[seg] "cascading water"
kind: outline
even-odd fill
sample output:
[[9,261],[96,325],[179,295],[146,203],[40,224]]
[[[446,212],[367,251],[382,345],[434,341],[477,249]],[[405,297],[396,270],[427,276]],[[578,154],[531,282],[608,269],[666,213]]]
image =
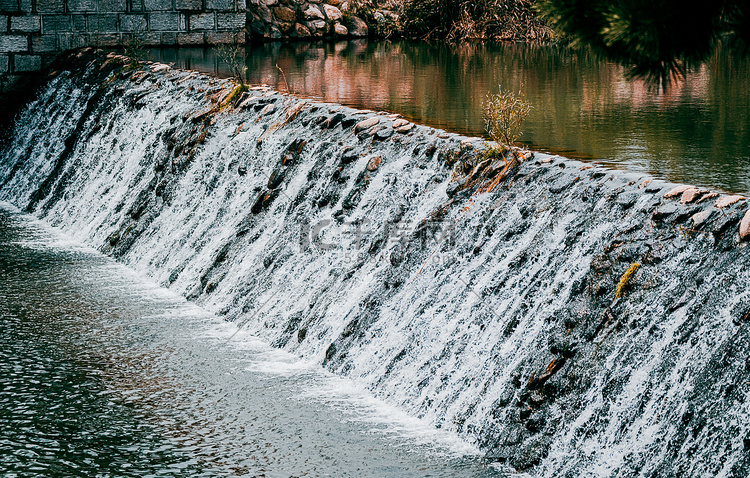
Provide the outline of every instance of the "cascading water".
[[497,460],[537,476],[747,476],[750,470],[750,257],[736,230],[748,206],[743,199],[692,189],[683,192],[662,181],[542,155],[505,167],[503,159],[485,159],[479,141],[412,124],[396,117],[299,99],[259,88],[232,98],[232,83],[152,63],[143,70],[128,70],[117,55],[101,60],[81,52],[67,62],[20,115],[11,140],[0,157],[0,198],[28,211],[232,321],[275,345],[368,387],[375,395],[432,424],[456,431]]

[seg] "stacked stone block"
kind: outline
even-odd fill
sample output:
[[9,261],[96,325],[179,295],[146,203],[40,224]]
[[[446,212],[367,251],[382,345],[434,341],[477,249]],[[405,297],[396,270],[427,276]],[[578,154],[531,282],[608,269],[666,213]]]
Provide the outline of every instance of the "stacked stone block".
[[198,45],[219,44],[245,40],[246,0],[0,0],[0,94],[7,95],[12,93],[28,74],[38,71],[51,61],[58,52],[85,46],[126,46],[136,38],[138,43],[147,46]]

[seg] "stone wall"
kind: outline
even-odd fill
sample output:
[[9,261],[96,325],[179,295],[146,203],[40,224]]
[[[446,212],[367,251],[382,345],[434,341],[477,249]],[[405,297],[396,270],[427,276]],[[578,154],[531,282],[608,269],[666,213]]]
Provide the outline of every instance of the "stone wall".
[[287,38],[292,39],[316,38],[364,37],[368,36],[369,30],[367,24],[360,17],[349,14],[349,3],[338,0],[282,0],[250,0],[248,7],[248,32],[252,37],[266,40],[283,39]]
[[0,0],[0,128],[7,118],[13,115],[14,105],[23,103],[26,92],[31,91],[38,72],[52,61],[59,52],[86,46],[112,47],[130,45],[136,37],[142,46],[188,46],[211,45],[247,40],[246,35],[263,40],[318,38],[367,37],[369,32],[368,26],[348,0],[280,0],[232,0]]
[[245,40],[246,10],[245,0],[0,0],[0,102],[4,102],[30,81],[34,72],[40,70],[52,60],[58,52],[85,46],[126,46],[135,34],[143,45],[157,46],[190,45],[205,45],[227,43],[234,39]]

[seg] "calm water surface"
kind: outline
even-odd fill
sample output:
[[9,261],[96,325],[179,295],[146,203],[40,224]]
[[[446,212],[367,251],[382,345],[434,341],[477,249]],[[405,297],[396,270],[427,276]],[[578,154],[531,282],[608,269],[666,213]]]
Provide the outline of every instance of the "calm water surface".
[[[677,181],[750,194],[750,61],[741,61],[719,53],[707,65],[695,68],[666,92],[652,90],[644,82],[627,80],[622,67],[555,46],[505,45],[466,45],[454,47],[423,42],[380,42],[353,41],[338,43],[273,43],[247,48],[247,63],[250,82],[267,84],[293,93],[362,108],[397,112],[415,121],[456,132],[483,135],[482,103],[488,93],[498,92],[498,85],[516,91],[521,88],[534,107],[524,127],[522,142],[535,149],[581,159],[595,160]],[[214,50],[192,49],[151,50],[152,58],[228,77],[229,69],[218,60]]]
[[70,242],[56,232],[0,203],[0,477],[43,477],[252,476],[263,477],[485,477],[506,476],[485,463],[472,447],[401,413],[359,391],[348,382],[325,373],[241,332],[228,340],[237,329],[160,288],[104,256]]

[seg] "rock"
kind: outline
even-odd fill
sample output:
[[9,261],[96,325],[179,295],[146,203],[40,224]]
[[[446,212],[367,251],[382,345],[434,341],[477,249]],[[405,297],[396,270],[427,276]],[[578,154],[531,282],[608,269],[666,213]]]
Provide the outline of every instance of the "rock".
[[402,118],[400,118],[395,120],[392,126],[395,129],[397,129],[408,124],[410,122]]
[[343,20],[343,15],[341,11],[336,7],[332,5],[325,4],[323,7],[325,15],[329,20],[334,22]]
[[681,204],[687,204],[693,202],[705,193],[707,191],[703,191],[697,188],[691,188],[684,191],[681,196]]
[[384,127],[375,133],[375,137],[380,140],[384,140],[392,136],[394,131],[393,130],[393,129],[388,127]]
[[664,194],[663,198],[673,198],[679,196],[680,196],[686,191],[690,189],[694,189],[694,187],[689,185],[681,185],[674,188],[668,192]]
[[382,12],[378,11],[376,11],[373,16],[373,19],[378,23],[382,25],[386,22],[386,19]]
[[663,220],[677,212],[679,208],[673,204],[666,204],[666,205],[655,211],[653,215],[653,219],[657,221]]
[[371,158],[368,163],[367,166],[367,170],[372,171],[373,171],[377,170],[380,165],[382,161],[382,157],[378,156],[374,156],[376,157]]
[[549,191],[555,194],[560,193],[567,189],[571,186],[576,182],[578,178],[566,175],[556,180],[549,186]]
[[352,126],[358,122],[358,118],[359,117],[351,115],[353,116],[347,116],[341,120],[342,127],[344,128],[348,128]]
[[707,222],[708,219],[713,215],[715,211],[710,209],[694,214],[691,218],[694,228],[698,228]]
[[382,124],[376,124],[368,129],[359,133],[358,136],[360,138],[366,138],[374,135],[381,130],[386,128],[386,126]]
[[293,24],[288,22],[278,22],[278,27],[283,34],[291,34],[293,31]]
[[305,26],[299,23],[295,23],[294,26],[293,36],[300,38],[306,38],[311,36],[309,29]]
[[334,127],[342,121],[346,116],[342,113],[337,113],[325,120],[320,126],[326,129],[330,129]]
[[642,182],[639,186],[639,189],[643,189],[644,188],[653,181],[651,180],[653,179],[646,179],[646,180]]
[[283,6],[281,6],[274,9],[274,15],[279,21],[291,23],[295,22],[296,18],[295,12],[290,8]]
[[323,20],[316,20],[312,21],[306,22],[306,25],[311,32],[315,36],[320,36],[324,35],[327,31],[327,23]]
[[274,113],[276,110],[276,105],[274,104],[268,104],[261,110],[259,114],[262,116]]
[[263,0],[262,4],[263,3],[267,6],[273,6],[277,4],[278,2],[278,0]]
[[347,28],[343,25],[339,23],[336,23],[333,28],[333,31],[336,36],[347,36],[349,32]]
[[413,124],[415,123],[410,123],[395,129],[397,132],[403,134],[407,133],[413,129],[415,125]]
[[745,199],[745,197],[740,195],[731,195],[727,196],[723,196],[715,201],[714,206],[720,209],[726,208],[727,207],[740,201]]
[[712,229],[712,233],[716,236],[723,236],[728,230],[736,225],[740,222],[740,218],[741,214],[736,211],[725,214],[719,218],[714,225]]
[[636,203],[639,196],[636,192],[623,192],[616,197],[615,203],[624,209],[627,209],[631,207]]
[[745,214],[742,220],[741,219],[739,230],[740,240],[746,240],[750,239],[750,209]]
[[304,19],[308,21],[315,20],[325,20],[325,16],[317,6],[313,5],[309,5],[308,7],[303,10],[302,14]]
[[279,28],[275,25],[271,25],[268,33],[267,38],[274,39],[278,39],[282,37],[282,34]]
[[379,123],[380,119],[377,117],[372,117],[365,120],[361,121],[355,125],[355,133],[358,133],[364,130],[366,130]]
[[715,192],[708,192],[707,194],[703,194],[697,202],[699,203],[715,198],[719,196],[719,194]]
[[272,23],[273,21],[272,13],[270,8],[264,4],[259,4],[256,9],[256,13],[260,20],[266,23]]
[[366,23],[358,17],[354,16],[351,16],[346,23],[348,29],[351,36],[356,37],[367,37],[369,33],[369,30]]

